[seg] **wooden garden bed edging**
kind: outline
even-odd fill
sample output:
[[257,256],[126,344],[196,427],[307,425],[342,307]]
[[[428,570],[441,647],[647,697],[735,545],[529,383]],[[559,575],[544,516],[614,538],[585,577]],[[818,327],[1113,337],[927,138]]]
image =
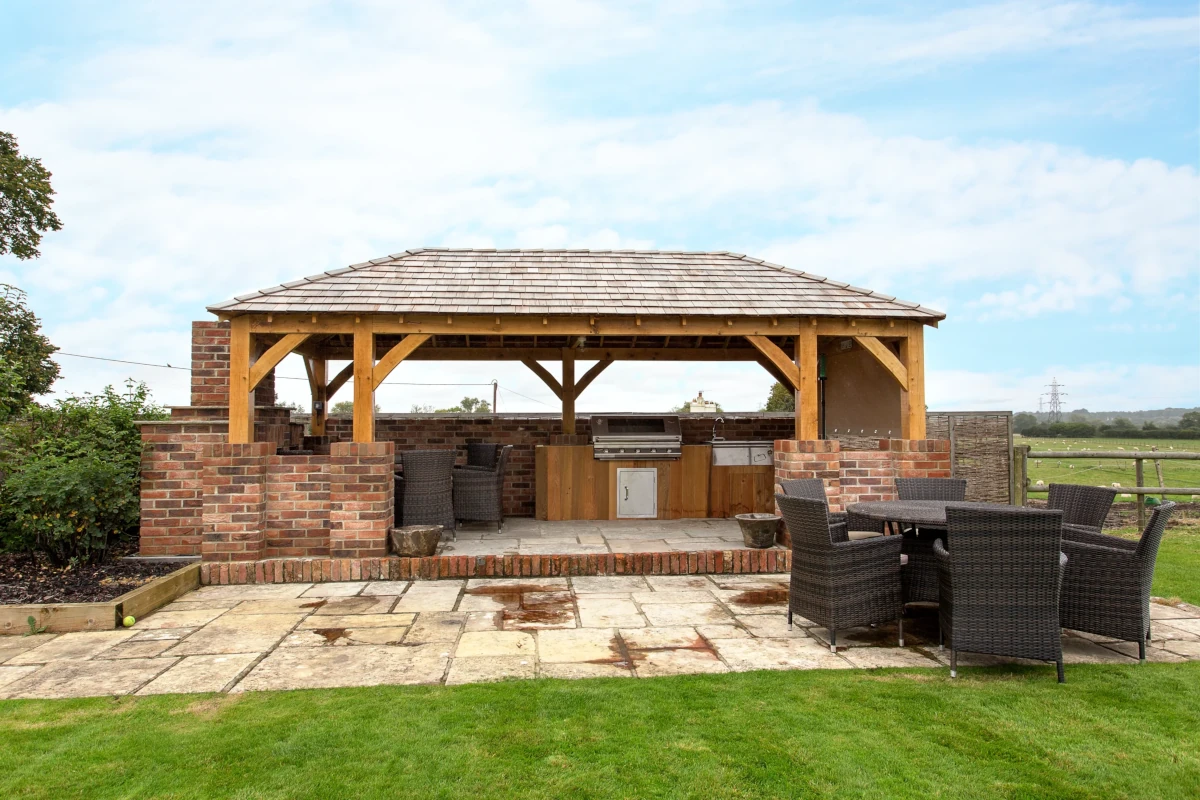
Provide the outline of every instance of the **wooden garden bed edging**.
[[53,633],[111,630],[121,627],[121,620],[128,615],[140,618],[199,586],[200,564],[194,563],[155,579],[110,601],[91,603],[73,603],[0,605],[0,635],[24,634],[29,632],[28,618],[33,615],[37,627]]

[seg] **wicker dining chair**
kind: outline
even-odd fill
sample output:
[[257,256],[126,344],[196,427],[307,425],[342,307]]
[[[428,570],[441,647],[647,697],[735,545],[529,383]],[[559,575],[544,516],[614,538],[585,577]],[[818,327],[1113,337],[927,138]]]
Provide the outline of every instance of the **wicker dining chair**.
[[1117,494],[1117,490],[1112,488],[1080,485],[1050,483],[1047,508],[1061,510],[1063,514],[1064,534],[1065,538],[1075,538],[1078,533],[1100,533]]
[[466,468],[492,470],[495,466],[500,445],[493,443],[467,443],[466,448]]
[[835,653],[837,630],[897,620],[899,624],[899,645],[904,645],[900,572],[902,558],[899,537],[879,537],[852,541],[847,538],[845,524],[830,522],[826,505],[818,499],[776,495],[776,499],[791,537],[792,557],[787,623],[791,629],[794,613],[829,629],[830,650]]
[[1167,501],[1155,509],[1139,540],[1134,541],[1099,533],[1075,532],[1070,539],[1064,538],[1063,549],[1068,559],[1063,585],[1060,609],[1062,627],[1128,641],[1138,641],[1139,660],[1144,661],[1146,643],[1150,638],[1150,591],[1159,545],[1176,504]]
[[1059,601],[1066,556],[1061,553],[1061,511],[1019,508],[980,509],[951,507],[946,510],[949,551],[940,538],[934,541],[934,551],[938,560],[940,592],[939,623],[940,640],[951,647],[951,678],[956,677],[958,652],[969,652],[1056,662],[1059,683],[1065,681],[1062,652]]
[[[846,512],[827,512],[831,524],[841,524],[846,526],[848,539],[857,540],[882,536],[885,531],[885,523]],[[822,501],[828,509],[828,500],[823,479],[814,478],[810,479],[795,479],[781,480],[776,483],[783,489],[783,494],[790,497],[799,497]]]
[[513,446],[507,445],[501,448],[495,464],[491,469],[461,469],[454,471],[453,508],[455,521],[470,521],[493,522],[497,523],[497,532],[502,531],[503,523],[503,497],[506,468]]
[[[945,535],[945,527],[920,526],[903,531],[902,553],[908,556],[908,563],[904,570],[904,595],[906,602],[937,602],[939,598],[937,561],[933,551],[933,543],[939,537]],[[963,479],[949,478],[896,478],[895,485],[899,500],[963,502],[966,498],[967,481]]]
[[397,504],[401,507],[402,525],[438,524],[454,534],[455,526],[453,499],[453,470],[457,455],[456,450],[404,450],[398,455],[404,472],[401,480],[397,480],[397,488],[403,493]]

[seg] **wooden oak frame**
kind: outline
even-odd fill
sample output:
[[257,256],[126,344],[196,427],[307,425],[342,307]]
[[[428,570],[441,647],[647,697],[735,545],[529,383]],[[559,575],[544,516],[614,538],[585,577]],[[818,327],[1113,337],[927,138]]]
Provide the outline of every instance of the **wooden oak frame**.
[[[313,401],[322,403],[322,411],[313,415],[313,435],[324,435],[330,399],[352,376],[354,380],[354,442],[374,441],[374,392],[403,360],[508,360],[524,362],[562,402],[564,432],[574,434],[576,398],[610,365],[619,360],[706,361],[753,361],[796,393],[795,438],[806,440],[819,438],[818,344],[820,337],[853,338],[876,359],[901,387],[902,437],[912,439],[925,438],[925,414],[923,337],[925,321],[898,319],[810,317],[648,317],[437,315],[296,315],[253,314],[231,317],[230,376],[230,442],[252,442],[254,419],[253,388],[291,352],[303,353]],[[538,347],[536,336],[600,336],[600,347]],[[603,347],[604,335],[637,342],[639,337],[660,337],[663,345]],[[376,336],[404,336],[377,360]],[[352,356],[351,363],[328,379],[328,360]],[[255,360],[255,336],[280,337]],[[505,347],[504,336],[533,337],[533,346]],[[725,342],[718,346],[679,347],[679,342],[702,338]],[[561,381],[538,362],[561,360]],[[576,381],[575,361],[597,362]],[[771,337],[794,341],[794,352],[790,356]],[[899,356],[882,340],[899,340]],[[446,346],[446,335],[451,343],[465,341],[467,346]],[[320,339],[334,335],[332,340],[323,345]]]

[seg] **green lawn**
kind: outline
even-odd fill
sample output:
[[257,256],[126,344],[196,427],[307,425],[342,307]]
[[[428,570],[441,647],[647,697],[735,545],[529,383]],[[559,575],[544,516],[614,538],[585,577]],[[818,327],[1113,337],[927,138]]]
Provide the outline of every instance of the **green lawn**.
[[952,682],[945,671],[768,672],[639,680],[531,681],[457,687],[393,687],[237,695],[0,702],[0,797],[336,798],[430,797],[507,798],[709,797],[1046,798],[1200,797],[1200,664],[1150,664],[1138,666],[1068,666],[1068,684],[1057,685],[1052,666],[964,671]]
[[[1152,591],[1155,596],[1181,599],[1200,606],[1200,520],[1193,519],[1196,524],[1169,527],[1162,540],[1156,563]],[[1106,531],[1132,539],[1137,539],[1139,534],[1136,528],[1130,527]]]
[[[1127,486],[1136,486],[1136,476],[1133,462],[1127,459],[1038,459],[1038,451],[1088,450],[1095,451],[1149,451],[1152,446],[1163,452],[1200,451],[1200,440],[1154,440],[1093,438],[1087,439],[1059,438],[1016,438],[1014,444],[1027,444],[1031,446],[1028,465],[1031,485],[1039,480],[1049,483],[1073,483],[1093,485],[1110,485],[1115,482]],[[1200,487],[1200,460],[1162,460],[1163,477],[1166,486],[1189,487]],[[1144,483],[1148,486],[1159,486],[1153,462],[1146,460],[1144,464]],[[1189,501],[1191,495],[1170,497],[1170,499]],[[1031,496],[1045,498],[1045,493],[1031,492]],[[1132,502],[1132,498],[1117,498],[1122,502]]]

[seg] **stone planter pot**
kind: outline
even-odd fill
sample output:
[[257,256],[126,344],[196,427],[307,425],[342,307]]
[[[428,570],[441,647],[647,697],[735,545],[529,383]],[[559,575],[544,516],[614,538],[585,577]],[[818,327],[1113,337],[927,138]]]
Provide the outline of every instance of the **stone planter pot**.
[[397,555],[405,557],[427,557],[435,555],[444,527],[440,525],[416,525],[404,527],[392,528],[390,532],[393,552]]
[[745,546],[749,548],[763,549],[772,547],[775,543],[781,520],[780,516],[767,513],[748,513],[734,516],[741,529]]

